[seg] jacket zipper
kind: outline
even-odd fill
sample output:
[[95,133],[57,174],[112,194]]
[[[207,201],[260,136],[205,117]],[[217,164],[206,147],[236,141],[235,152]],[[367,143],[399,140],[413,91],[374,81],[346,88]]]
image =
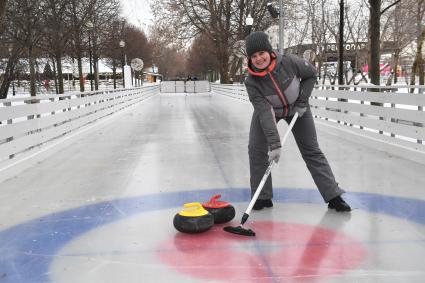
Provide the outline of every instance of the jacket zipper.
[[278,93],[278,95],[284,107],[284,117],[287,117],[289,109],[287,101],[284,95],[277,84],[272,75],[269,71],[268,74],[270,77],[275,88]]

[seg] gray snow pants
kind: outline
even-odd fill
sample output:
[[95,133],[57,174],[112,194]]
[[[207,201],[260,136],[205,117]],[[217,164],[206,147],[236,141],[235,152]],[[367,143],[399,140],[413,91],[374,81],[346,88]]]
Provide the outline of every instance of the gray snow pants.
[[[308,169],[310,172],[315,183],[325,202],[328,202],[335,197],[345,193],[338,185],[335,179],[329,164],[326,158],[320,149],[318,144],[315,126],[312,114],[309,107],[303,116],[297,120],[292,130],[295,140]],[[250,167],[250,182],[252,195],[254,194],[268,166],[268,144],[264,133],[260,124],[258,114],[254,111],[251,123],[248,148]],[[271,173],[258,199],[271,199],[273,196]],[[288,124],[293,117],[284,118]]]

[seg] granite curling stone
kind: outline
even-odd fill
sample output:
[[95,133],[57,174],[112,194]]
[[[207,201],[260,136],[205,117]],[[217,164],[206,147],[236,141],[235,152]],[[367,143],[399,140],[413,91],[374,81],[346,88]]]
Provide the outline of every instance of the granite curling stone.
[[220,196],[222,195],[218,194],[212,197],[209,202],[204,203],[203,206],[205,209],[213,215],[215,224],[220,224],[228,222],[232,220],[235,216],[235,209],[230,203],[223,201],[219,201],[218,199],[222,197]]
[[213,215],[203,208],[202,204],[198,202],[191,203],[187,203],[183,205],[185,209],[176,214],[173,221],[174,227],[179,231],[185,233],[199,233],[204,232],[210,229],[214,224],[214,219]]

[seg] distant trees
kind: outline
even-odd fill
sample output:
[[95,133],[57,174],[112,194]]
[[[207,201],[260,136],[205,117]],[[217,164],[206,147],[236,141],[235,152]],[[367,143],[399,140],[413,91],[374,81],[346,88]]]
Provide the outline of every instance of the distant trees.
[[[199,46],[199,37],[204,43],[208,38],[209,48],[208,55],[216,61],[214,68],[220,72],[221,82],[228,82],[230,77],[234,75],[241,61],[235,54],[238,40],[244,39],[245,19],[249,13],[254,19],[253,30],[265,30],[273,24],[277,24],[277,20],[272,19],[266,8],[266,1],[253,0],[206,1],[184,0],[154,0],[155,24],[169,35],[170,43],[178,49],[181,48],[189,50],[188,59],[192,62],[188,67],[203,59],[196,59],[194,54]],[[423,10],[424,0],[351,0],[346,2],[344,13],[344,42],[368,42],[367,56],[356,50],[357,65],[352,67],[354,71],[361,71],[365,64],[369,64],[370,82],[380,84],[380,64],[381,56],[380,51],[384,44],[392,43],[394,48],[392,66],[398,67],[400,57],[405,49],[410,46],[413,41],[417,42],[415,46],[421,47],[421,27],[424,20],[420,16]],[[326,62],[324,46],[330,43],[338,43],[339,35],[338,25],[339,17],[338,1],[330,0],[307,0],[299,1],[289,0],[284,2],[284,28],[285,48],[305,45],[310,43],[314,46],[315,62],[318,66],[319,72],[322,72],[322,64]],[[359,83],[353,78],[347,78],[347,73],[345,79],[346,83]],[[364,73],[360,80],[369,81]],[[271,1],[275,6],[279,1],[273,0]],[[410,36],[413,28],[415,37]],[[415,5],[416,9],[408,8]],[[421,66],[420,62],[414,66]]]
[[213,43],[210,38],[206,36],[201,34],[195,38],[191,46],[188,51],[186,66],[187,70],[190,74],[203,74],[206,79],[206,74],[210,74],[213,70],[217,70],[218,68],[217,60],[215,55],[215,51],[213,47]]
[[416,5],[413,5],[413,12],[415,21],[415,25],[416,45],[417,46],[414,60],[412,68],[412,71],[410,83],[413,84],[415,83],[415,75],[419,76],[419,84],[424,85],[425,81],[425,70],[423,54],[423,46],[425,38],[425,19],[424,15],[425,11],[425,0],[417,0]]
[[254,19],[254,30],[265,30],[272,22],[271,16],[269,17],[266,6],[266,1],[261,0],[221,1],[173,0],[155,0],[153,5],[156,24],[173,34],[173,38],[184,42],[184,44],[201,34],[205,37],[209,38],[212,50],[211,55],[215,57],[217,61],[216,67],[220,73],[221,83],[227,83],[230,81],[232,66],[238,59],[234,54],[234,47],[238,41],[244,38],[245,31],[244,29],[246,17],[250,14]]
[[69,20],[67,13],[69,6],[69,2],[66,1],[46,0],[42,5],[43,12],[41,16],[42,24],[44,25],[41,30],[43,39],[39,46],[48,57],[52,59],[53,65],[54,63],[57,76],[53,77],[58,83],[58,93],[64,93],[64,89],[62,65],[62,60],[65,50],[70,39],[70,29],[67,23]]
[[[85,91],[85,77],[88,70],[83,70],[84,62],[89,56],[89,48],[92,52],[94,88],[99,88],[99,58],[106,58],[106,64],[112,68],[115,88],[117,69],[123,67],[125,51],[129,62],[134,58],[141,58],[147,67],[154,63],[165,78],[195,74],[219,73],[221,82],[228,83],[241,71],[243,59],[239,53],[240,45],[246,34],[245,20],[249,14],[254,18],[253,30],[264,30],[279,23],[268,14],[265,0],[225,0],[209,1],[187,0],[152,0],[154,22],[148,37],[144,32],[124,21],[119,14],[120,0],[8,0],[0,0],[0,24],[2,13],[6,23],[1,34],[0,56],[8,59],[3,61],[4,74],[0,78],[0,97],[5,97],[9,86],[19,66],[26,65],[30,73],[31,96],[36,94],[37,65],[41,58],[47,58],[54,72],[58,93],[64,93],[63,62],[65,58],[72,60],[77,67],[74,73],[78,74],[80,91]],[[404,73],[408,72],[412,84],[418,76],[420,83],[424,83],[424,69],[423,46],[425,34],[425,0],[345,0],[344,21],[344,42],[368,42],[367,51],[355,49],[355,65],[345,69],[345,84],[362,82],[381,83],[380,64],[382,57],[380,53],[389,43],[393,51],[392,57],[386,64],[396,71],[387,79],[387,83],[397,82],[398,71],[402,64]],[[286,0],[284,4],[284,35],[286,52],[294,52],[301,56],[308,56],[316,65],[322,79],[326,78],[335,83],[336,74],[328,71],[329,50],[325,50],[326,46],[339,40],[338,19],[339,11],[338,0]],[[312,44],[309,53],[301,54],[298,47]],[[369,77],[362,71],[365,64],[369,65]],[[126,43],[124,49],[119,46],[121,39]],[[277,0],[271,0],[272,4],[277,5]],[[354,76],[359,72],[362,77]]]
[[[22,52],[25,52],[25,57],[28,59],[30,75],[30,90],[31,96],[36,96],[36,76],[35,63],[36,56],[39,51],[37,48],[41,41],[44,26],[42,22],[43,9],[42,4],[45,3],[40,0],[21,0],[19,1],[9,1],[8,4],[6,14],[6,23],[7,21],[5,36],[13,43],[20,47],[21,47]],[[0,98],[6,95],[4,94],[0,94]],[[16,54],[20,56],[24,54]]]
[[[423,41],[420,37],[424,24],[423,12],[425,0],[370,0],[366,1],[360,0],[351,0],[346,2],[344,13],[344,42],[368,42],[366,63],[356,53],[356,63],[360,61],[362,65],[352,66],[356,72],[360,72],[363,64],[368,64],[370,82],[363,74],[361,80],[375,84],[381,84],[381,50],[389,47],[393,49],[393,56],[390,64],[394,70],[399,70],[400,57],[413,48],[420,47]],[[326,59],[323,55],[327,52],[321,48],[328,43],[337,42],[339,37],[338,20],[339,11],[336,1],[326,0],[305,0],[299,4],[300,8],[293,7],[292,12],[294,16],[286,17],[285,37],[289,46],[311,43],[316,46],[316,62],[319,67],[319,72],[322,72],[322,64]],[[391,83],[391,79],[397,80],[397,71],[388,78],[388,83]],[[353,82],[358,83],[353,78],[349,79],[345,77],[347,83]],[[416,66],[412,66],[414,70],[418,70]],[[287,7],[292,2],[286,2]],[[416,52],[417,55],[423,52]],[[424,64],[417,64],[418,67]],[[307,25],[311,27],[306,29]]]
[[164,27],[159,25],[152,26],[150,33],[150,42],[153,48],[152,51],[152,64],[155,64],[162,75],[164,79],[173,79],[177,77],[187,77],[186,62],[186,52],[182,46],[182,41],[177,41],[174,33],[168,27]]
[[121,67],[123,50],[119,46],[120,39],[126,41],[126,52],[128,52],[129,59],[137,57],[145,61],[147,67],[152,62],[151,55],[151,46],[145,34],[135,27],[128,25],[120,16],[120,0],[12,0],[6,1],[0,0],[0,16],[4,13],[5,23],[0,40],[0,58],[5,58],[4,74],[0,75],[0,98],[6,98],[11,81],[15,77],[18,64],[24,63],[28,65],[31,96],[35,96],[40,78],[39,73],[43,71],[43,66],[37,67],[43,57],[43,64],[49,63],[53,71],[58,93],[64,93],[63,64],[65,60],[72,61],[78,66],[74,72],[78,77],[80,91],[85,91],[85,76],[88,70],[83,70],[84,60],[89,57],[89,47],[92,52],[94,88],[99,89],[99,59],[106,57],[111,64],[114,74],[114,80],[117,67]]

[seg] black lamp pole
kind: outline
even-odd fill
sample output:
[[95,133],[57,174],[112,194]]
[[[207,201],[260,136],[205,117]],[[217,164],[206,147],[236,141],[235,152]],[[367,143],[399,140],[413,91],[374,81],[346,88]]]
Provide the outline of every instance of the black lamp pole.
[[245,32],[246,32],[245,36],[247,36],[251,33],[253,24],[253,20],[254,21],[252,17],[251,18],[251,14],[247,14],[249,15],[247,16],[245,22],[246,28]]
[[91,91],[93,91],[93,82],[92,65],[92,55],[91,40],[91,36],[89,32],[89,57],[90,73],[90,83]]
[[122,40],[119,42],[119,46],[121,47],[122,54],[121,59],[122,65],[121,63],[122,67],[122,74],[123,86],[125,89],[125,83],[124,68],[127,63],[126,61],[125,50],[124,51],[125,46],[125,42],[126,41]]
[[343,67],[344,47],[344,0],[340,0],[340,10],[339,35],[339,54],[338,73],[338,82],[339,86],[344,84],[343,79]]

